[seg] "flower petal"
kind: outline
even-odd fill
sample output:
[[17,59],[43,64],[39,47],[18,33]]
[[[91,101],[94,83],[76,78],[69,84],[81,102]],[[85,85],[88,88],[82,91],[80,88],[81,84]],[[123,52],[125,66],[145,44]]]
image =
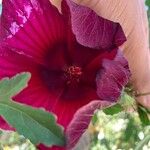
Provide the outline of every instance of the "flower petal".
[[[97,109],[101,109],[106,107],[112,105],[113,103],[106,101],[95,100],[91,102],[90,103],[85,105],[78,110],[75,114],[72,120],[67,128],[66,132],[67,142],[67,147],[65,149],[70,150],[72,150],[76,145],[79,141],[83,134],[86,130],[88,127],[92,117]],[[50,148],[43,146],[45,145],[40,145],[38,148],[41,150],[64,150],[64,149],[59,147],[54,147]],[[69,114],[69,109],[68,112]]]
[[75,89],[69,88],[65,89],[64,93],[61,96],[58,101],[53,102],[53,105],[52,110],[58,117],[58,122],[64,126],[66,128],[72,119],[77,110],[81,108],[83,106],[87,104],[94,99],[98,98],[97,94],[94,88],[89,87],[85,86],[80,86],[80,87]]
[[[68,129],[66,131],[68,139],[68,149],[71,149],[77,142],[87,127],[95,110],[101,107],[112,104],[111,102],[99,101],[101,100],[94,101],[89,104],[88,103],[94,99],[98,99],[97,93],[100,97],[99,91],[105,89],[105,87],[100,88],[99,84],[101,76],[98,75],[97,80],[98,91],[96,92],[96,87],[81,86],[72,90],[71,88],[66,88],[59,77],[51,72],[48,75],[46,72],[46,80],[44,81],[40,71],[41,66],[33,61],[35,58],[35,60],[39,62],[43,61],[43,55],[46,55],[45,50],[51,50],[51,45],[49,48],[49,44],[56,44],[58,39],[62,41],[65,39],[64,34],[63,18],[53,6],[46,0],[15,0],[5,0],[3,3],[4,6],[1,25],[2,27],[1,44],[3,41],[3,46],[7,46],[15,52],[10,52],[6,55],[4,55],[6,50],[3,50],[3,56],[0,56],[0,78],[8,76],[12,76],[22,71],[31,71],[32,77],[28,87],[20,94],[14,97],[14,100],[36,107],[42,107],[49,111],[54,112],[58,117],[58,122]],[[112,60],[116,52],[116,47],[121,44],[122,44],[125,39],[124,35],[119,25],[106,20],[98,16],[90,11],[90,16],[93,20],[96,19],[96,24],[91,24],[88,28],[89,34],[82,34],[79,36],[75,33],[79,42],[85,46],[93,47],[99,50],[103,49],[108,50],[114,48],[115,51],[111,51],[113,55],[109,55]],[[89,9],[78,6],[71,2],[72,21],[74,30],[80,31],[82,30],[77,28],[80,22],[83,30],[87,24]],[[116,70],[112,67],[117,66],[125,79],[124,84],[127,82],[124,74],[123,74],[126,68],[125,63],[120,62],[120,57],[117,57],[115,61],[107,61],[103,64],[109,74],[113,74]],[[67,47],[74,51],[77,47],[78,51],[82,50],[80,46],[72,48],[74,37],[69,27],[67,42],[68,42]],[[122,82],[120,75],[116,74],[115,76],[118,80],[117,84],[113,77],[109,78],[118,88],[119,91],[122,87],[118,85],[123,83]],[[91,53],[91,49],[89,49],[90,53],[85,55],[87,58],[82,63],[82,65],[86,65],[87,59],[90,63],[92,58],[96,56],[96,51],[92,57]],[[79,59],[80,53],[70,53],[75,54],[72,58],[75,63],[80,63],[84,54]],[[55,56],[59,56],[58,70],[63,66],[59,65],[64,63],[61,52]],[[57,65],[55,58],[50,60],[53,62],[48,64],[51,69],[56,63]],[[81,15],[76,24],[75,19],[79,14],[75,14],[76,10],[79,10]],[[53,82],[61,88],[57,88],[50,84]],[[11,12],[10,6],[15,8],[16,12]],[[102,100],[107,100],[110,95],[106,95]],[[99,29],[99,25],[103,27],[95,33],[95,29]],[[72,119],[78,108],[79,110],[72,121]],[[105,27],[109,27],[109,32],[106,32]],[[96,60],[94,65],[101,63]],[[85,22],[81,22],[84,16]],[[93,39],[88,35],[93,35]],[[102,81],[106,79],[102,76]],[[32,61],[29,57],[34,58]],[[110,66],[111,70],[110,71],[108,66]],[[71,123],[68,127],[68,125],[71,120]],[[48,85],[44,83],[47,81]],[[98,34],[102,35],[101,38]],[[110,89],[113,88],[109,86]]]
[[37,67],[37,64],[32,61],[33,60],[23,55],[18,54],[12,51],[7,48],[7,49],[3,47],[0,44],[0,79],[4,78],[5,77],[11,77],[17,74],[17,73],[24,72],[29,72],[34,73]]
[[92,10],[86,7],[82,6],[80,6],[69,0],[67,0],[68,4],[70,8],[71,16],[72,27],[73,31],[76,36],[78,42],[83,45],[86,46],[93,48],[108,50],[110,50],[123,44],[126,40],[126,38],[121,27],[118,23],[113,23],[115,22],[110,21],[99,16]]
[[[4,50],[8,52],[4,55],[0,56],[0,79],[4,77],[10,77],[16,74],[17,73],[24,71],[30,71],[32,75],[30,83],[29,81],[29,86],[19,94],[13,98],[15,100],[22,103],[28,104],[28,105],[40,108],[45,108],[46,110],[54,112],[58,117],[58,122],[66,128],[72,119],[76,111],[83,106],[87,104],[94,99],[98,98],[95,89],[86,86],[82,86],[79,88],[72,90],[74,91],[73,93],[71,89],[66,89],[67,91],[65,94],[63,87],[59,89],[55,89],[55,87],[52,91],[51,86],[49,89],[45,83],[42,79],[39,72],[39,67],[40,66],[35,63],[31,61],[33,60],[23,55],[18,54],[12,51]],[[77,99],[72,99],[76,93],[79,97],[75,97]],[[8,127],[4,126],[3,127],[5,129]],[[59,79],[58,82],[60,81]]]
[[6,130],[7,132],[7,130],[10,131],[14,131],[15,129],[8,124],[1,116],[0,118],[0,129]]
[[[3,54],[0,55],[0,79],[1,79],[5,77],[11,77],[17,74],[17,73],[24,72],[29,71],[27,72],[32,72],[32,73],[34,72],[34,68],[36,68],[36,64],[33,62],[28,58],[13,52],[8,50],[9,49],[5,49],[5,51],[0,45],[0,51],[3,51]],[[0,128],[1,128],[5,130],[15,130],[7,124],[1,117],[0,119]],[[17,56],[19,55],[19,57]]]
[[66,148],[54,146],[55,147],[46,147],[45,145],[41,144],[37,146],[38,150],[66,150]]
[[3,8],[1,20],[1,33],[0,38],[2,43],[8,47],[17,52],[32,57],[36,59],[36,61],[40,61],[43,54],[46,50],[50,50],[52,45],[54,44],[60,40],[64,39],[64,29],[63,31],[64,24],[63,20],[57,9],[52,5],[51,4],[49,0],[4,0],[3,3]]
[[108,106],[112,104],[112,103],[105,101],[95,100],[90,103],[84,106],[77,111],[73,119],[69,125],[66,131],[67,141],[67,149],[70,150],[76,145],[82,135],[86,130],[88,127],[92,117],[94,113],[97,109],[101,109]]
[[126,60],[121,53],[120,51],[114,60],[109,60],[105,59],[103,62],[103,69],[98,73],[96,81],[97,83],[97,93],[100,98],[104,100],[111,101],[117,101],[117,100],[121,94],[123,88],[128,82],[130,76],[130,72],[128,66],[128,64]]

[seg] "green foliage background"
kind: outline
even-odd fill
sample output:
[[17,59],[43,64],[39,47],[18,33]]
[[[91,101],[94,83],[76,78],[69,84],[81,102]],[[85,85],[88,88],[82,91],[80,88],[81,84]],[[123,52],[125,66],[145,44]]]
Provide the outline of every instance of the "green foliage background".
[[146,0],[145,4],[146,2],[146,6],[150,7],[150,0]]

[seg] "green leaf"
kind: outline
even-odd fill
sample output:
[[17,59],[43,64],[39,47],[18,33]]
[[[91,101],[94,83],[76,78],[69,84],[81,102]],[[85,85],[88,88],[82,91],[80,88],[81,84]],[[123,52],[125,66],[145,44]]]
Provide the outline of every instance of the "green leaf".
[[96,112],[92,118],[92,124],[95,125],[98,120],[98,116]]
[[65,140],[62,128],[56,123],[56,120],[53,114],[43,110],[44,109],[39,109],[33,108],[29,106],[12,101],[11,98],[14,94],[15,95],[22,90],[23,90],[23,88],[27,86],[27,82],[30,78],[30,74],[26,73],[25,73],[17,75],[17,76],[10,79],[6,78],[0,82],[0,98],[1,96],[0,105],[0,115],[11,125],[16,129],[19,134],[23,135],[30,140],[33,144],[37,144],[41,143],[47,145],[47,146],[56,145],[62,146],[65,144]]
[[134,119],[135,119],[130,113],[126,113],[125,118],[123,119],[128,120],[127,125],[126,123],[126,128],[124,132],[122,140],[127,143],[128,142],[134,142],[132,140],[134,137],[135,142],[138,137],[138,135],[137,126],[138,126],[139,129],[139,126],[137,124],[137,122],[136,124]]
[[150,7],[150,0],[146,0],[145,4],[146,2],[146,5]]
[[107,115],[112,115],[120,113],[122,110],[123,112],[123,108],[120,104],[116,104],[112,106],[104,109],[103,112]]
[[149,134],[141,141],[140,141],[135,149],[136,150],[142,150],[144,146],[144,145],[148,144],[148,143],[150,140],[150,134]]
[[150,122],[147,111],[145,110],[146,109],[140,106],[138,106],[138,111],[139,117],[143,125],[143,126],[147,126],[150,125]]
[[22,73],[20,74],[19,74],[15,76],[10,79],[8,78],[4,78],[4,79],[0,81],[0,99],[1,101],[4,97],[5,99],[8,98],[12,97],[16,95],[20,92],[26,87],[27,87],[27,84],[30,79],[31,76],[30,73]]
[[56,144],[59,145],[63,145],[64,143],[64,137],[62,131],[60,127],[56,125],[55,119],[53,115],[45,111],[38,109],[37,109],[24,105],[10,101],[6,101],[2,100],[4,101],[0,101],[0,115],[2,115],[8,122],[10,124],[21,134],[25,136],[26,138],[30,139],[33,144],[37,144],[42,143],[48,145]]

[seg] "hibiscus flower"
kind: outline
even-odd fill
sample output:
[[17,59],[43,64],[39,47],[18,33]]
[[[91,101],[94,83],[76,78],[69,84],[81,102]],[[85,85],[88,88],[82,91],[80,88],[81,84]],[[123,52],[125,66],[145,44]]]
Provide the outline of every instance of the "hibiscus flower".
[[[121,27],[118,23],[115,23],[98,16],[91,10],[85,7],[79,6],[70,1],[63,1],[61,14],[56,7],[51,4],[49,0],[4,0],[0,27],[0,78],[7,77],[11,77],[21,72],[30,72],[32,75],[28,88],[13,98],[16,101],[40,108],[42,107],[51,112],[55,113],[58,117],[58,121],[65,129],[67,139],[66,144],[67,149],[72,149],[76,144],[81,136],[87,128],[93,114],[96,109],[105,107],[117,102],[123,88],[127,84],[130,74],[128,67],[128,63],[119,51],[118,47],[123,44],[126,39]],[[11,128],[1,119],[0,127],[4,129],[9,129]],[[45,149],[47,148],[41,145],[40,149]]]

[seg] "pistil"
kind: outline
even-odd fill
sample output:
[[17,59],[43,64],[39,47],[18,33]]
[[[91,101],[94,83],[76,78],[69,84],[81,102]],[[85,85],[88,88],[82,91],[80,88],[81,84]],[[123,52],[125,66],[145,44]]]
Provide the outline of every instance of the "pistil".
[[67,82],[67,85],[77,85],[80,81],[81,75],[83,74],[82,69],[81,67],[75,66],[70,66],[66,68],[65,71],[65,76],[67,80],[66,84]]

